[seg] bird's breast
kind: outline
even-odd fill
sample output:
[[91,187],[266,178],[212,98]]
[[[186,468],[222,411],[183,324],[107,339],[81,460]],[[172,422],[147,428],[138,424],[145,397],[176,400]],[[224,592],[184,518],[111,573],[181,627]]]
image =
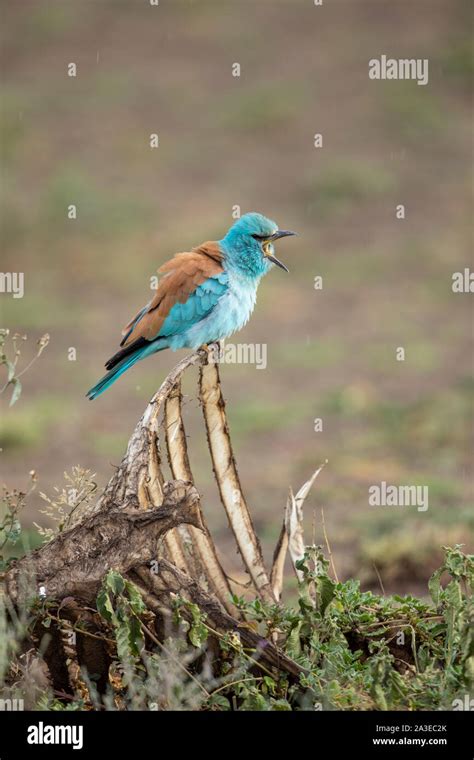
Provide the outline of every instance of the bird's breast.
[[236,278],[230,278],[228,296],[226,307],[228,311],[229,319],[233,325],[233,330],[241,329],[248,321],[254,309],[256,301],[258,282],[242,278],[234,277]]
[[219,302],[209,317],[209,322],[212,322],[213,339],[223,339],[231,335],[242,328],[248,321],[252,313],[255,306],[257,289],[258,283],[248,282],[243,278],[229,276],[229,287],[227,291],[219,300]]
[[172,348],[190,347],[196,348],[203,344],[218,340],[223,340],[242,328],[248,321],[255,306],[258,281],[229,274],[228,289],[219,299],[216,305],[205,319],[201,320],[195,324],[184,333],[173,337],[171,343]]

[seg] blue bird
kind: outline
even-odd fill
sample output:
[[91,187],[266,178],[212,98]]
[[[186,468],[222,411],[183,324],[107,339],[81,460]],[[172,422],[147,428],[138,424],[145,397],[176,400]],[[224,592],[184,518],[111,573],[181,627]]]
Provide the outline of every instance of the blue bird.
[[100,395],[136,362],[164,349],[196,348],[228,337],[246,324],[254,310],[258,286],[262,277],[275,265],[287,271],[287,267],[275,257],[273,242],[283,237],[297,234],[290,231],[278,229],[276,223],[258,213],[248,213],[235,222],[221,241],[207,241],[188,252],[178,253],[158,270],[161,275],[155,296],[125,327],[122,333],[121,349],[110,358],[105,365],[108,371],[86,395],[92,400]]

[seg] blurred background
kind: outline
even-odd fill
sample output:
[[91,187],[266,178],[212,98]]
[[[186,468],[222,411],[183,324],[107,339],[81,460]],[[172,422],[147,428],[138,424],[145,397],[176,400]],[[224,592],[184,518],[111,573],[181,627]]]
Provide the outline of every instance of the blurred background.
[[[472,264],[470,109],[472,76],[470,3],[463,0],[404,2],[334,0],[316,8],[311,0],[215,2],[117,0],[2,3],[2,271],[25,272],[25,298],[0,294],[1,326],[26,335],[19,369],[35,354],[37,338],[48,331],[52,341],[23,379],[23,396],[9,409],[7,393],[1,397],[1,480],[11,488],[27,489],[30,469],[37,472],[38,484],[22,516],[33,542],[39,540],[32,522],[45,523],[39,490],[51,494],[74,464],[91,469],[100,488],[107,482],[148,399],[183,353],[166,352],[137,366],[96,402],[87,402],[85,392],[103,373],[103,363],[117,348],[121,328],[150,297],[149,278],[169,256],[206,240],[221,238],[232,222],[232,206],[259,211],[300,235],[277,248],[292,273],[275,270],[262,282],[255,316],[231,342],[268,344],[267,369],[258,371],[253,365],[223,365],[221,374],[239,472],[266,557],[270,558],[278,535],[288,488],[298,489],[322,461],[329,460],[306,502],[307,540],[322,543],[321,507],[339,578],[360,577],[365,588],[378,586],[377,571],[387,591],[421,593],[446,544],[472,544],[473,522],[469,435],[472,421],[472,295],[452,293],[452,273]],[[233,575],[240,567],[215,488],[196,393],[196,376],[186,377],[186,420],[192,465],[209,523]],[[397,58],[429,58],[429,82],[368,80],[368,60],[383,54]],[[429,485],[429,508],[368,506],[368,487],[380,483]],[[150,149],[150,133],[159,133],[159,149]],[[396,205],[405,204],[406,219],[396,220]],[[67,219],[68,205],[77,204],[77,220]],[[68,63],[77,63],[77,77],[67,77]],[[405,347],[406,361],[395,361],[398,346]],[[314,148],[314,133],[323,134],[323,148]],[[323,432],[314,432],[314,418],[323,418]],[[241,78],[231,76],[234,62],[241,63]],[[323,277],[323,290],[314,290],[314,277]],[[76,348],[77,361],[68,360],[68,349]]]

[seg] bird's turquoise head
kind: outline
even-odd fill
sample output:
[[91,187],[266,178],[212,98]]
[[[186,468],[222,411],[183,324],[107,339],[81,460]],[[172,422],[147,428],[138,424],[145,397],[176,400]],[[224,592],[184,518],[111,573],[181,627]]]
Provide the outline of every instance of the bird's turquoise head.
[[275,265],[287,271],[287,267],[276,258],[274,251],[274,242],[280,238],[297,234],[287,230],[280,230],[275,222],[258,213],[252,212],[244,215],[234,223],[220,243],[226,257],[227,265],[236,269],[250,277],[260,277],[265,274]]

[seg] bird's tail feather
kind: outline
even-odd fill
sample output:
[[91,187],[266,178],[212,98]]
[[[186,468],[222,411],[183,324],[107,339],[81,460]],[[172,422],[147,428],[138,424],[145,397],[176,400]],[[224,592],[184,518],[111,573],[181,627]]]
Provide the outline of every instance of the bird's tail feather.
[[[141,346],[132,354],[125,357],[112,368],[88,391],[86,395],[91,401],[100,395],[106,390],[125,372],[138,361],[148,355],[167,347],[166,343],[163,345],[159,346],[147,343],[147,350]],[[154,349],[150,350],[152,346]]]
[[121,375],[141,358],[138,353],[125,359],[110,370],[98,381],[98,383],[89,390],[86,395],[91,400],[95,399],[111,386]]

